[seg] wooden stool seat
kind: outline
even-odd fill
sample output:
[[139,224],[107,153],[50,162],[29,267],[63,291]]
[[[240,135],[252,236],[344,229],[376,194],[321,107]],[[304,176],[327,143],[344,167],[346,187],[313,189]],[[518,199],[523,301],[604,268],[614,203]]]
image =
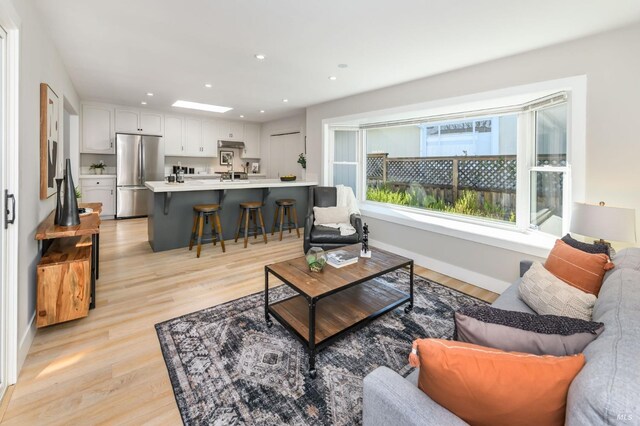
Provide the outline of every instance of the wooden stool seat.
[[257,209],[262,207],[263,203],[261,202],[244,202],[239,204],[240,208],[245,209]]
[[[278,199],[275,201],[276,205],[276,211],[274,217],[274,221],[272,229],[272,236],[275,233],[278,222],[278,218],[280,218],[279,225],[279,240],[282,241],[283,231],[284,229],[288,229],[290,234],[292,229],[295,229],[299,239],[300,237],[300,233],[297,220],[297,212],[295,207],[296,201],[295,199]],[[287,223],[284,222],[284,217],[287,216]]]
[[194,205],[192,209],[196,212],[211,213],[220,210],[220,205],[218,204],[203,204],[199,205]]
[[[262,234],[265,245],[267,242],[267,237],[262,212],[263,202],[254,201],[256,202],[245,202],[239,203],[240,212],[237,223],[237,229],[235,237],[235,242],[237,242],[241,231],[244,231],[244,248],[247,248],[248,240],[249,235],[253,235],[256,240],[259,233]],[[243,222],[243,216],[244,218],[244,225]]]
[[219,240],[224,254],[225,248],[219,215],[218,213],[221,208],[219,204],[200,204],[193,206],[194,216],[193,226],[189,246],[189,250],[192,250],[195,241],[197,236],[197,257],[200,258],[201,249],[203,238],[202,238],[205,225],[205,220],[208,222],[211,217],[211,238],[204,241],[205,242],[213,242],[214,247]]

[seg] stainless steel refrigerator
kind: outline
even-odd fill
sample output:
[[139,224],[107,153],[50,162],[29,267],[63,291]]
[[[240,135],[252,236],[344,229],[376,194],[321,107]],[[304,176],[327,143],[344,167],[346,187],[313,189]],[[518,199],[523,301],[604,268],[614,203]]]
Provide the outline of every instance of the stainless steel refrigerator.
[[117,157],[116,180],[117,191],[116,204],[116,218],[142,217],[148,215],[148,199],[152,194],[150,190],[144,186],[146,181],[164,181],[164,142],[161,137],[129,134],[116,134],[116,151]]

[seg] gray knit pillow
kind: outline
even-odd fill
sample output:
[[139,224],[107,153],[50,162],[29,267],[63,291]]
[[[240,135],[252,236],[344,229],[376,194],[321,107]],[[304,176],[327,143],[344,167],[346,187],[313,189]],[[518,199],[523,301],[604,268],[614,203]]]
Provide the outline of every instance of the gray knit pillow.
[[604,329],[605,324],[601,323],[554,315],[538,315],[521,312],[504,310],[488,306],[469,306],[458,310],[455,314],[455,340],[503,350],[542,355],[566,356],[581,353],[585,347],[599,336]]
[[565,283],[550,272],[540,262],[534,262],[531,267],[522,278],[519,288],[519,293],[522,300],[538,314],[565,316],[590,321],[592,316],[593,307],[597,296],[582,291]]

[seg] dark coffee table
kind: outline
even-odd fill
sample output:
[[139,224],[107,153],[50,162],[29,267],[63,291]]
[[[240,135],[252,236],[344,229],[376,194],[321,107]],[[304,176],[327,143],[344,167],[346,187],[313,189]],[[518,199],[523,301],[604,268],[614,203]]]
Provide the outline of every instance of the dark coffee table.
[[[268,328],[273,325],[270,316],[275,318],[307,347],[309,354],[309,373],[312,378],[316,377],[315,360],[316,353],[341,336],[406,303],[405,312],[410,312],[413,307],[413,260],[372,247],[372,258],[359,258],[358,262],[338,269],[327,265],[322,272],[310,272],[305,256],[265,266],[265,317]],[[410,273],[409,293],[402,292],[385,284],[370,280],[401,268],[408,268]],[[278,278],[299,294],[269,305],[269,273]],[[342,248],[357,256],[360,252],[360,243]]]

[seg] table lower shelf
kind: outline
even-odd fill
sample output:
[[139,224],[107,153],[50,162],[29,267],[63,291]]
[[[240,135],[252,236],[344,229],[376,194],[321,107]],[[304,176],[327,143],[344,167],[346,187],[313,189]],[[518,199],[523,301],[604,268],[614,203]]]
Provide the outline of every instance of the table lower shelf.
[[[315,326],[315,344],[318,345],[348,329],[366,320],[374,318],[410,300],[409,295],[383,283],[370,281],[355,286],[319,300],[316,305]],[[309,338],[309,304],[305,297],[298,295],[269,305],[269,310],[277,319],[290,327],[308,344]]]

